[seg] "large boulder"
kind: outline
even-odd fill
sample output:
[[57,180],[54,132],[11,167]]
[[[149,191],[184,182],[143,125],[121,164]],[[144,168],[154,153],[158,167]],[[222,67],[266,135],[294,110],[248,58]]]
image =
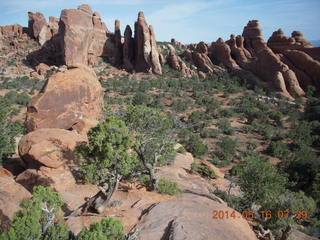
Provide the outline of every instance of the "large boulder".
[[[153,205],[145,213],[135,228],[140,230],[136,239],[143,240],[179,239],[190,240],[210,239],[221,240],[231,239],[234,240],[255,240],[257,239],[246,220],[242,219],[241,214],[221,203],[202,196],[191,194],[184,194],[177,199]],[[213,219],[213,211],[221,211],[230,213],[235,212],[236,218]]]
[[22,159],[26,164],[28,168],[37,168],[43,165],[50,168],[57,168],[68,162],[74,161],[75,159],[73,152],[74,148],[82,143],[87,141],[86,137],[75,132],[62,129],[52,128],[42,128],[29,133],[21,138],[18,147],[19,154]]
[[107,39],[107,29],[105,24],[101,20],[99,13],[94,13],[88,5],[82,5],[75,9],[66,9],[61,12],[59,33],[61,41],[64,62],[68,67],[76,64],[93,65],[96,63],[96,57],[104,54],[105,43]]
[[6,231],[10,225],[12,219],[14,215],[14,213],[20,209],[19,205],[22,199],[31,197],[31,195],[24,187],[17,183],[15,181],[9,172],[2,168],[0,168],[0,232]]
[[103,102],[103,90],[93,70],[83,66],[69,69],[64,72],[59,72],[53,75],[49,78],[45,87],[40,93],[32,98],[28,105],[26,121],[26,125],[28,132],[41,128],[52,128],[71,129],[84,119],[95,120],[99,118]]

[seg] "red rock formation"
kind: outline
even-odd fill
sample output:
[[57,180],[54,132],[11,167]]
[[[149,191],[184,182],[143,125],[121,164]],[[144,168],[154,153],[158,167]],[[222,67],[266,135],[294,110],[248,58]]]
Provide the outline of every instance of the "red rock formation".
[[43,91],[32,98],[28,105],[26,124],[28,132],[41,128],[52,128],[71,129],[78,123],[85,119],[96,120],[100,113],[103,102],[103,91],[93,70],[85,67],[81,67],[79,68],[73,68],[63,72],[58,72],[50,77]]
[[38,41],[40,33],[43,27],[45,27],[47,24],[46,20],[42,13],[38,12],[34,13],[32,12],[28,12],[28,18],[29,16],[28,23],[28,27],[30,36]]
[[285,96],[289,97],[304,96],[304,92],[300,86],[297,78],[294,72],[290,70],[288,66],[282,62],[278,56],[264,43],[262,35],[262,31],[259,26],[259,22],[256,20],[251,20],[248,24],[244,29],[243,34],[245,47],[249,49],[251,53],[255,56],[257,60],[253,63],[255,64],[253,71],[254,73],[266,82],[271,83]]
[[6,231],[10,226],[11,221],[14,215],[14,213],[20,210],[19,204],[23,199],[31,197],[31,195],[24,187],[17,183],[15,181],[11,175],[5,170],[1,167],[0,184],[0,232]]
[[221,63],[229,69],[231,70],[234,69],[238,67],[237,63],[231,57],[231,50],[229,46],[222,40],[224,39],[219,38],[217,41],[212,43],[210,49],[211,55],[210,57],[220,63]]
[[202,54],[208,54],[208,45],[206,43],[202,42],[201,41],[198,45],[197,43],[196,50],[196,51]]
[[170,45],[169,46],[169,54],[167,58],[167,62],[170,67],[182,73],[184,77],[191,77],[195,75],[195,72],[189,68],[187,66],[183,60],[178,56],[176,54],[175,48]]
[[320,88],[320,62],[315,60],[307,54],[301,51],[295,50],[288,50],[283,52],[283,54],[292,64],[294,66],[308,76],[311,80],[310,82],[305,82],[301,79],[299,82],[306,87],[307,86],[311,84],[316,86],[319,90]]
[[39,34],[38,39],[37,39],[40,44],[40,45],[44,45],[47,41],[51,40],[58,32],[59,28],[59,19],[58,19],[54,17],[50,16],[49,19],[49,23],[43,26]]
[[130,72],[133,70],[134,66],[133,67],[134,55],[134,41],[132,37],[132,31],[130,26],[128,25],[127,25],[124,33],[124,37],[123,54],[123,65],[125,70]]
[[159,61],[159,53],[158,55],[154,32],[152,26],[148,27],[147,23],[144,16],[144,12],[139,12],[137,21],[135,24],[135,37],[134,35],[135,43],[135,70],[139,72],[143,72],[161,74],[162,72],[161,65]]
[[297,43],[301,44],[304,47],[312,47],[312,46],[311,42],[307,41],[304,37],[302,33],[299,31],[293,31],[292,34],[292,38],[294,38],[296,42]]
[[62,42],[61,43],[63,50],[63,55],[64,61],[67,66],[71,66],[76,64],[80,64],[92,66],[96,63],[96,57],[104,55],[104,49],[107,38],[106,33],[107,33],[107,29],[105,25],[101,20],[99,13],[94,13],[88,5],[82,5],[75,9],[66,9],[61,11],[59,34],[61,37]]
[[115,45],[115,64],[119,65],[122,64],[123,58],[123,46],[121,41],[121,37],[120,22],[119,20],[115,20],[115,29],[114,33]]
[[73,153],[74,148],[82,143],[87,141],[86,137],[75,132],[62,129],[52,128],[43,128],[32,132],[22,137],[20,141],[18,146],[19,154],[21,158],[26,164],[28,168],[38,168],[43,165],[50,168],[57,168],[67,163],[71,163],[75,161],[75,157]]
[[0,35],[7,36],[14,36],[21,37],[23,33],[23,29],[21,25],[17,24],[12,25],[0,26]]

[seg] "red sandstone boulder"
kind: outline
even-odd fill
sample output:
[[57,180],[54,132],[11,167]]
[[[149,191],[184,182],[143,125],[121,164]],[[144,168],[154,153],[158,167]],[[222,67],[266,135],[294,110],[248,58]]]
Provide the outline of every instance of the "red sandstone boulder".
[[[150,208],[141,217],[141,221],[136,225],[135,229],[139,229],[139,239],[144,240],[177,239],[194,240],[194,239],[237,240],[256,240],[257,238],[247,222],[241,217],[234,219],[212,219],[212,211],[234,211],[233,209],[229,208],[224,204],[214,200],[194,194],[184,194],[175,200],[172,200],[156,204]],[[241,216],[241,213],[235,212],[237,216]]]
[[59,72],[51,76],[42,92],[32,98],[28,105],[27,112],[26,125],[28,132],[41,128],[51,128],[72,129],[76,124],[85,119],[94,120],[98,119],[100,114],[103,102],[103,90],[93,70],[83,66],[83,67],[69,69],[63,72]]
[[75,187],[76,181],[74,177],[69,169],[63,167],[55,168],[48,168],[43,166],[38,169],[28,169],[23,172],[17,176],[16,181],[27,189],[27,190],[32,191],[33,187],[38,185],[50,187],[57,191],[63,191],[69,188]]
[[39,75],[43,76],[50,70],[52,70],[50,69],[52,68],[47,65],[43,63],[40,63],[40,64],[36,66],[36,70]]
[[62,129],[50,128],[41,128],[26,135],[22,137],[20,141],[18,146],[19,154],[21,158],[26,164],[28,168],[37,168],[43,165],[50,168],[57,168],[67,163],[72,163],[75,159],[73,152],[74,148],[82,143],[87,141],[86,137],[75,132]]
[[20,209],[19,204],[23,199],[31,197],[31,195],[24,187],[19,184],[15,182],[10,173],[4,169],[0,167],[0,232],[6,231],[9,227],[14,213]]

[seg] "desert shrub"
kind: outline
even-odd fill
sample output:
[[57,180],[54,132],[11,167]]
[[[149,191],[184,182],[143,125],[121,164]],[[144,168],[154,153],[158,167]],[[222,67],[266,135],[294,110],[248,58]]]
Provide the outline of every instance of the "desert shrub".
[[191,164],[191,171],[192,173],[196,173],[202,176],[210,179],[214,179],[218,177],[217,176],[214,171],[213,169],[206,165],[201,163],[197,163],[195,162]]
[[215,195],[219,197],[227,203],[229,207],[230,207],[240,212],[244,209],[244,203],[242,198],[240,197],[235,196],[224,191],[217,189],[214,192]]
[[85,227],[79,233],[76,238],[78,240],[87,240],[91,239],[98,240],[123,240],[125,239],[124,228],[121,222],[118,220],[110,218],[106,218],[99,222],[92,223],[89,228]]
[[219,135],[219,131],[218,131],[215,129],[203,128],[200,132],[200,136],[203,138],[215,138]]
[[179,132],[178,135],[179,139],[184,143],[188,143],[187,142],[192,134],[192,131],[191,130],[186,128],[182,128]]
[[292,153],[285,161],[281,162],[279,166],[282,172],[288,175],[289,180],[294,183],[294,190],[302,190],[308,193],[312,193],[312,186],[315,180],[317,175],[320,171],[320,159],[317,155],[311,148],[306,146],[302,146],[294,151]]
[[23,93],[20,94],[14,91],[9,91],[11,92],[6,93],[5,98],[9,99],[11,103],[26,106],[30,100],[30,98],[27,94]]
[[294,125],[290,132],[289,131],[288,137],[291,139],[294,146],[295,147],[305,146],[309,146],[312,145],[316,138],[315,137],[312,133],[313,131],[313,126],[311,122],[303,121],[299,121],[299,123]]
[[230,121],[227,119],[222,119],[218,121],[217,124],[218,127],[221,132],[227,135],[232,135],[234,134],[234,130],[232,126],[231,125]]
[[218,149],[217,150],[218,156],[223,160],[229,162],[233,160],[236,154],[237,150],[237,144],[238,146],[237,140],[233,140],[232,138],[228,137],[222,137],[218,143],[217,144]]
[[15,152],[15,137],[23,133],[24,129],[23,128],[23,124],[19,121],[12,121],[11,118],[19,112],[18,110],[12,107],[10,101],[2,97],[0,97],[0,165],[2,164],[2,160]]
[[179,99],[174,99],[172,106],[177,112],[185,112],[187,110],[190,103],[190,102]]
[[220,109],[218,116],[224,118],[230,118],[234,116],[234,112],[232,108],[224,108]]
[[146,94],[142,92],[139,92],[135,94],[132,99],[132,104],[135,105],[148,105],[150,102],[150,97]]
[[165,179],[162,178],[161,180],[160,178],[157,184],[157,191],[162,194],[176,195],[181,193],[182,192],[178,184],[175,182]]
[[204,111],[200,111],[196,110],[198,111],[194,111],[189,115],[188,120],[188,124],[189,124],[195,129],[203,128],[203,127],[207,125],[208,116]]
[[258,160],[254,157],[248,157],[242,160],[238,168],[239,178],[239,185],[241,189],[244,193],[244,198],[250,207],[253,203],[257,204],[264,205],[268,203],[276,201],[278,196],[285,192],[288,180],[283,176],[279,174],[277,170],[273,165],[268,162]]
[[188,140],[186,147],[186,149],[187,151],[192,153],[195,157],[201,157],[206,154],[207,154],[208,150],[208,147],[204,144],[203,143],[200,136],[197,134],[192,134]]
[[279,141],[274,141],[273,143],[272,141],[266,150],[266,152],[270,155],[274,157],[276,157],[280,159],[285,159],[290,156],[290,151],[287,146],[287,145]]

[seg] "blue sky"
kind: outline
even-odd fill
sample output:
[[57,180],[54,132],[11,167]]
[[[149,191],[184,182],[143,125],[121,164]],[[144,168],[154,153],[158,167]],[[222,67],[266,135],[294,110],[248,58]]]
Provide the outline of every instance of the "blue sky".
[[320,0],[197,0],[114,0],[80,0],[0,0],[0,10],[1,14],[0,25],[4,25],[18,23],[27,27],[27,11],[41,11],[46,17],[53,16],[59,17],[61,9],[70,8],[74,8],[83,3],[89,4],[94,10],[99,12],[106,23],[110,31],[114,31],[114,19],[120,19],[123,30],[127,24],[133,26],[139,11],[144,11],[148,24],[153,24],[158,41],[167,41],[174,38],[184,43],[198,42],[201,41],[210,42],[215,41],[219,36],[227,40],[232,33],[241,34],[244,27],[249,20],[254,19],[258,19],[263,30],[266,41],[273,32],[281,27],[288,36],[294,30],[302,31],[307,39],[312,40],[320,40]]

